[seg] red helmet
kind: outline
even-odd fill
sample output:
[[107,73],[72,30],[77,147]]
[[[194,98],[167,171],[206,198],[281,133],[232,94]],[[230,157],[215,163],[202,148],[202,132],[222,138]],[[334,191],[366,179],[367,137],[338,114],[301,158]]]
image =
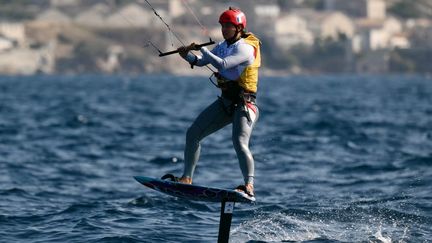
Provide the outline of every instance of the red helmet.
[[246,16],[241,10],[232,8],[230,6],[230,8],[222,13],[219,19],[219,23],[231,23],[235,25],[235,26],[239,26],[241,25],[244,30],[246,27],[247,22],[246,20]]

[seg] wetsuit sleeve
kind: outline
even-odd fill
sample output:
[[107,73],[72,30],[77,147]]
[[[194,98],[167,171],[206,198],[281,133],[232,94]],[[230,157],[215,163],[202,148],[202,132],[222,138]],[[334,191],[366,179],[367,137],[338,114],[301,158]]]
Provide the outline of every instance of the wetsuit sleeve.
[[[190,63],[196,66],[203,66],[208,64],[211,62],[206,58],[205,58],[202,56],[195,55],[190,52],[189,51],[187,55],[184,59]],[[214,47],[211,52],[214,53],[216,53],[217,49],[219,48],[220,44],[219,44]]]
[[203,47],[201,48],[201,52],[203,55],[203,59],[207,60],[215,67],[219,70],[224,69],[228,69],[233,68],[237,66],[246,62],[250,64],[254,61],[254,49],[251,45],[247,44],[240,44],[235,52],[231,55],[224,58],[217,57],[213,52],[210,52],[207,48]]
[[190,52],[189,52],[185,59],[187,61],[191,64],[195,65],[196,66],[203,66],[209,64],[209,61],[202,58],[202,56],[195,55]]

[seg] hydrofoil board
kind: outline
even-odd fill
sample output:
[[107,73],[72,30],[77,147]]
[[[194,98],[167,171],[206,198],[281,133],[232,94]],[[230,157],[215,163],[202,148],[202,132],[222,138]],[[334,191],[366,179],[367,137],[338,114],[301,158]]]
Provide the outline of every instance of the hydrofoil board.
[[239,202],[243,202],[250,203],[255,202],[255,197],[251,197],[245,193],[230,189],[226,189],[210,187],[201,186],[190,184],[185,184],[172,181],[153,178],[142,176],[135,176],[134,178],[140,183],[150,188],[155,190],[172,196],[198,201],[220,202],[224,201]]

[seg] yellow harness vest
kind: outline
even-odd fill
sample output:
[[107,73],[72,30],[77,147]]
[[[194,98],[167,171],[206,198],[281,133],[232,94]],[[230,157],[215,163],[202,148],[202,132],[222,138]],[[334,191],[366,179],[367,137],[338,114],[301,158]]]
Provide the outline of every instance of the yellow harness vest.
[[255,93],[257,92],[258,76],[258,69],[261,65],[260,46],[261,42],[260,41],[254,34],[248,32],[248,36],[244,39],[246,43],[252,45],[254,48],[255,59],[253,63],[245,68],[241,75],[239,79],[237,80],[239,84],[246,92],[250,92]]

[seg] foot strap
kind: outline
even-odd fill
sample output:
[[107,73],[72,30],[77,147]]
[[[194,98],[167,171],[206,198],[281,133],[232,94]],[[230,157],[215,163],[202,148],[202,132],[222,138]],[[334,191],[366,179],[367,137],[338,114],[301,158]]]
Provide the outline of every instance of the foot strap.
[[179,178],[174,176],[175,175],[170,174],[166,174],[160,178],[163,180],[169,179],[174,182],[178,182],[179,180]]

